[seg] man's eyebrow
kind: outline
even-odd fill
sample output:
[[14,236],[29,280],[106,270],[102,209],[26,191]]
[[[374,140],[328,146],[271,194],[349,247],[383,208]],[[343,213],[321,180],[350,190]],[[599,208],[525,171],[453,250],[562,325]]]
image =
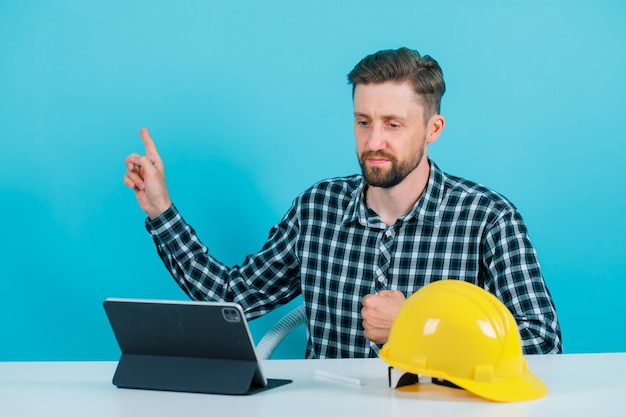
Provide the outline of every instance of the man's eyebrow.
[[407,119],[408,118],[397,115],[393,115],[386,115],[381,118],[386,121],[391,120],[395,120],[399,122],[403,122],[403,123],[407,121]]
[[[396,120],[400,122],[406,122],[408,118],[397,115],[391,114],[390,115],[386,115],[382,116],[382,119],[386,121],[391,120]],[[357,117],[369,118],[371,117],[367,114],[359,112],[354,112],[354,116]]]

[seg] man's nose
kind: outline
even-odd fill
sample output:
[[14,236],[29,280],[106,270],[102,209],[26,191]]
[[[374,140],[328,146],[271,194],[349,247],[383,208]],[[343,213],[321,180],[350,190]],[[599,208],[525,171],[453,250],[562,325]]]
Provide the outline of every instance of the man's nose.
[[386,135],[383,126],[377,125],[376,124],[372,127],[369,142],[369,148],[372,150],[380,150],[386,148]]

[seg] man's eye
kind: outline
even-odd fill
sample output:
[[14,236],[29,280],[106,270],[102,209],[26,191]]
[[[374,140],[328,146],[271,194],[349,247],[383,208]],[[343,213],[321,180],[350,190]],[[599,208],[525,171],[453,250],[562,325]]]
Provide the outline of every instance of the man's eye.
[[368,122],[366,121],[357,121],[357,124],[361,126],[367,126],[368,124]]
[[394,128],[398,128],[401,126],[398,124],[394,123],[390,123],[389,125],[390,127],[396,129]]

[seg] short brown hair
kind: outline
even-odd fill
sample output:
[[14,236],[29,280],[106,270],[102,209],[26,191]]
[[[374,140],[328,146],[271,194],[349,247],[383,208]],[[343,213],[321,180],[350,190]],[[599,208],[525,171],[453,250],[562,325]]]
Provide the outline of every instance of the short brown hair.
[[424,109],[425,121],[435,114],[439,114],[441,99],[445,91],[445,85],[442,71],[437,61],[427,55],[421,56],[418,51],[412,50],[404,47],[394,50],[382,50],[367,56],[360,61],[348,75],[348,82],[353,86],[352,95],[358,84],[382,83],[388,81],[409,82],[420,99]]

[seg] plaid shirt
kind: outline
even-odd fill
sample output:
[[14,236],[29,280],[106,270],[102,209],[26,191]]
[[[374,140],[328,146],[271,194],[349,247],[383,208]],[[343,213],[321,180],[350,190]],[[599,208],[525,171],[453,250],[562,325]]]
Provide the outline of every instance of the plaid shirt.
[[363,200],[365,186],[361,175],[321,181],[299,196],[281,221],[271,229],[268,239],[260,252],[247,256],[241,266],[228,267],[213,258],[174,206],[157,218],[145,223],[155,242],[159,255],[182,289],[194,300],[234,301],[242,305],[249,319],[262,315],[302,294],[309,321],[307,358],[376,357],[380,347],[364,338],[360,310],[363,296],[384,289],[400,290],[407,297],[428,283],[442,279],[457,279],[475,283],[497,296],[510,310],[517,321],[525,353],[561,353],[561,334],[554,305],[541,273],[539,264],[522,219],[516,208],[502,196],[477,184],[445,174],[430,160],[430,175],[427,187],[411,211],[397,220],[393,226],[386,226]]

